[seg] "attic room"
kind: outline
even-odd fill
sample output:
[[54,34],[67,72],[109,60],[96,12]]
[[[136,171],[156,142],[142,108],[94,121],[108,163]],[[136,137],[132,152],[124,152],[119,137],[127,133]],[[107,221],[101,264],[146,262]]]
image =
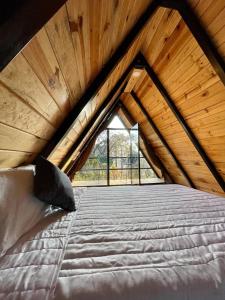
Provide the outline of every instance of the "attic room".
[[220,300],[225,299],[225,11],[225,0],[198,0],[11,0],[0,4],[0,264],[0,299],[9,299],[148,300]]

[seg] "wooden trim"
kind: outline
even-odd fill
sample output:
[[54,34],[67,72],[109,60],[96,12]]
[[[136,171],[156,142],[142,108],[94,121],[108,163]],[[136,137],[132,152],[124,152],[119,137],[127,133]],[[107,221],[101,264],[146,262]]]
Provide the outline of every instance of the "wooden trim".
[[145,58],[142,54],[141,55],[140,53],[139,58],[145,66],[145,69],[150,78],[157,88],[169,107],[176,118],[182,127],[197,151],[207,166],[213,176],[217,182],[224,192],[225,192],[225,182],[222,177],[217,170],[210,158],[209,158],[201,145],[191,129],[186,122],[184,118],[177,108],[172,99],[165,88],[160,81],[156,74],[150,66]]
[[128,34],[112,56],[111,58],[105,65],[89,87],[88,87],[86,91],[61,125],[57,130],[54,135],[52,139],[48,142],[41,155],[47,158],[61,142],[65,137],[73,126],[74,123],[79,114],[91,98],[95,97],[98,92],[99,91],[115,68],[122,59],[132,45],[134,41],[151,17],[155,11],[157,7],[157,1],[153,1],[139,19]]
[[131,95],[136,104],[138,105],[140,109],[147,119],[148,122],[156,134],[163,145],[172,157],[176,164],[178,168],[181,172],[192,188],[195,188],[195,186],[188,174],[186,172],[181,164],[177,158],[175,154],[157,127],[154,122],[149,115],[147,111],[134,91],[131,91]]
[[19,1],[7,0],[0,4],[0,71],[13,59],[32,38],[45,24],[57,11],[67,0],[25,0]]
[[[148,152],[152,155],[159,165],[160,169],[169,177],[172,182],[175,182],[172,179],[172,178],[168,171],[164,165],[161,161],[160,159],[155,153],[152,147],[148,141],[147,142],[144,134],[141,129],[140,127],[139,130],[139,131],[142,138],[145,143],[146,148]],[[128,117],[129,119],[133,121],[133,118],[123,103],[124,102],[120,102],[121,109],[123,109],[123,110]]]
[[210,37],[204,28],[199,19],[190,6],[187,0],[178,1],[176,0],[159,0],[159,6],[175,9],[177,9],[194,37],[210,62],[213,68],[225,86],[225,62],[212,42]]
[[[132,63],[125,71],[121,77],[113,88],[108,95],[99,108],[89,122],[85,127],[81,134],[79,135],[77,139],[61,162],[60,161],[59,168],[61,168],[61,170],[70,158],[74,152],[80,144],[94,124],[96,120],[100,115],[102,111],[103,110],[104,110],[110,101],[119,89],[129,74],[132,69]],[[122,86],[121,91],[123,88]]]

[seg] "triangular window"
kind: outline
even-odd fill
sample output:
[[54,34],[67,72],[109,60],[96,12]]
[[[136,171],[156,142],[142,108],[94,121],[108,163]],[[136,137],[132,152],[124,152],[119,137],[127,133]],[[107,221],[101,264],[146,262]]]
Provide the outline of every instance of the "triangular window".
[[138,124],[137,124],[130,129],[125,128],[124,124],[117,115],[112,120],[106,129],[101,132],[97,138],[88,158],[82,168],[78,171],[76,173],[73,180],[73,185],[77,186],[122,185],[144,184],[161,182],[156,175],[143,154],[140,148]]

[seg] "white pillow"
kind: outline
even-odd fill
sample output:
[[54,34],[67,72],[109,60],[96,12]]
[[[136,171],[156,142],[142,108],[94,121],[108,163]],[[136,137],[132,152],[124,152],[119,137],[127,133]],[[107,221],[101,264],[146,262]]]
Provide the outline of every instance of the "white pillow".
[[21,236],[32,228],[41,218],[45,212],[46,204],[40,201],[32,194],[33,188],[34,170],[32,166],[28,168],[22,168],[0,171],[0,258],[11,247],[12,247]]

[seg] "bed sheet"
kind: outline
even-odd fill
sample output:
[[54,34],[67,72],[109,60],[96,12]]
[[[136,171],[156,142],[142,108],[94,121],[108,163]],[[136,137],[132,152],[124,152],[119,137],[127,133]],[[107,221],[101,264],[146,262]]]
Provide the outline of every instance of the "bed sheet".
[[220,300],[225,299],[225,198],[220,197],[178,185],[164,185],[88,188],[80,203],[76,217],[73,222],[70,235],[55,290],[55,299],[102,300],[152,300]]

